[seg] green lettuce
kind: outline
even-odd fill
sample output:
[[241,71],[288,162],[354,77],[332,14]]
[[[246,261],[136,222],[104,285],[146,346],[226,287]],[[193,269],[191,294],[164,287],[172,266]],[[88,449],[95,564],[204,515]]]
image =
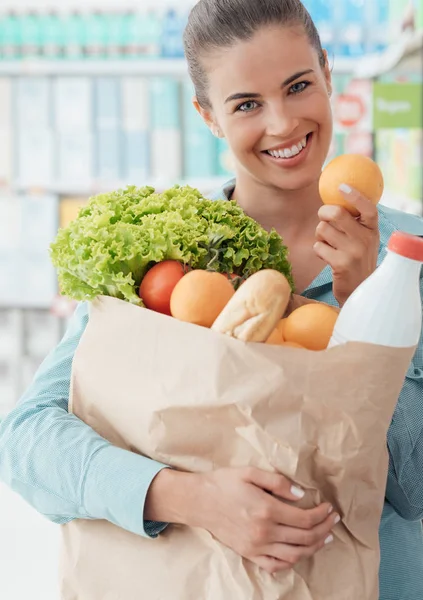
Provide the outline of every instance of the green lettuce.
[[176,186],[162,193],[155,193],[154,187],[132,187],[93,197],[68,227],[60,230],[50,249],[51,259],[57,269],[61,293],[77,301],[91,300],[100,295],[108,295],[141,305],[138,290],[143,277],[151,265],[166,259],[175,259],[195,269],[208,269],[231,274],[244,278],[264,268],[272,268],[284,273],[293,287],[291,267],[287,257],[288,252],[276,230],[267,232],[256,222],[246,215],[234,201],[212,201],[203,197],[199,191],[188,186]]

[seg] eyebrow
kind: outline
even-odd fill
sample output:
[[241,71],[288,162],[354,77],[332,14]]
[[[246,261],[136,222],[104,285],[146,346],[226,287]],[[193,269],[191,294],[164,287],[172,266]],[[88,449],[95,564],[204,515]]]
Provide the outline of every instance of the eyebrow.
[[[240,92],[229,96],[225,101],[225,104],[237,100],[259,98],[262,94],[254,93]],[[281,88],[283,88],[295,81],[297,79],[303,76],[308,74],[313,73],[313,69],[309,69],[307,70],[301,71],[291,76],[282,83]]]

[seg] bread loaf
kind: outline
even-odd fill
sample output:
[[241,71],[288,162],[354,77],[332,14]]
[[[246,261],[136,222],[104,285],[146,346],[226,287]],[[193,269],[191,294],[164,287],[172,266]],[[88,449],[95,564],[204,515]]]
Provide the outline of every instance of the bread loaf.
[[291,296],[291,287],[285,276],[276,270],[265,269],[250,276],[239,288],[222,311],[212,326],[213,330],[247,342],[265,342],[285,312]]

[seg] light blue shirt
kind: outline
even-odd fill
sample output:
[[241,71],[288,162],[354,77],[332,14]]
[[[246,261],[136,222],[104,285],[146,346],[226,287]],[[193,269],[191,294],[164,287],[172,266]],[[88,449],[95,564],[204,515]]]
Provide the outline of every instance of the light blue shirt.
[[[16,407],[0,424],[0,477],[38,511],[54,522],[64,524],[76,518],[105,519],[135,534],[155,537],[166,525],[143,520],[143,509],[148,489],[155,476],[164,466],[142,456],[114,447],[68,411],[69,390],[73,355],[88,321],[87,305],[80,304],[63,339],[42,364],[32,384]],[[389,432],[388,441],[390,464],[385,506],[380,531],[382,555],[381,572],[381,600],[423,600],[423,539],[420,521],[423,517],[423,346],[421,342],[408,373]],[[381,240],[379,262],[384,258],[387,242],[392,232],[399,229],[423,236],[423,219],[379,207]],[[308,297],[334,304],[331,269],[326,267],[303,294]],[[211,199],[230,197],[235,183],[230,182]]]

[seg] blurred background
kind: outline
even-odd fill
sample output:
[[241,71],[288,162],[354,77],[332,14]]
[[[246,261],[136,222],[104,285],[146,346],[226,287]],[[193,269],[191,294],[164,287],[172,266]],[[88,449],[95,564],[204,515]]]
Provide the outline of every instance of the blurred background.
[[[48,247],[59,227],[66,226],[91,195],[130,184],[151,185],[163,190],[177,182],[193,185],[206,194],[232,176],[232,159],[224,140],[214,139],[191,106],[192,91],[183,57],[182,32],[193,0],[142,0],[137,2],[97,0],[1,0],[0,15],[0,420],[14,405],[46,354],[60,339],[75,306],[59,296],[55,274],[49,262]],[[385,174],[386,188],[382,203],[415,214],[423,215],[423,113],[423,1],[417,0],[306,0],[333,66],[335,131],[330,157],[351,151],[375,158]],[[57,530],[0,485],[0,597],[5,600],[54,600],[57,557]]]

